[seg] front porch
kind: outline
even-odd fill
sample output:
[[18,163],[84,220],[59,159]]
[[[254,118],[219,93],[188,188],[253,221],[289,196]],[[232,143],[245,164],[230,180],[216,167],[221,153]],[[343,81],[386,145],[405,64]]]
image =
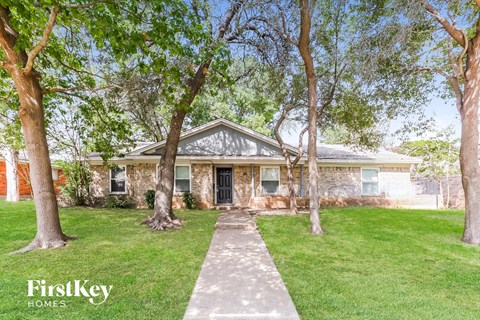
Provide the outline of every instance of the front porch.
[[[188,164],[190,171],[191,187],[190,191],[196,199],[199,208],[217,208],[223,210],[237,208],[259,208],[280,209],[289,207],[289,199],[286,184],[286,167],[279,164],[278,165],[255,163],[257,164],[239,164],[217,163],[209,162],[211,163],[192,163]],[[304,195],[304,185],[303,165],[299,165],[295,170],[296,180],[296,188],[299,195],[299,204],[305,206],[305,200],[300,195]],[[181,193],[176,193],[174,199],[174,208],[181,208],[183,204],[181,197]],[[179,162],[178,166],[182,166]]]

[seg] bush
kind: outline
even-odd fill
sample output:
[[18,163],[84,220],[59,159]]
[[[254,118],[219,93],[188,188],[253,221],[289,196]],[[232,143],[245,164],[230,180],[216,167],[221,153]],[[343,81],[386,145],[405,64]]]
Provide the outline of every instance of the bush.
[[144,194],[147,205],[149,209],[154,209],[155,195],[155,190],[146,190],[148,191]]
[[66,184],[63,186],[61,186],[62,194],[66,196],[70,200],[73,205],[84,205],[88,203],[89,197],[89,185],[91,181],[91,172],[88,164],[80,161],[69,162],[65,161],[57,161],[57,165],[63,170],[63,174],[66,178]]
[[126,197],[118,197],[112,196],[105,199],[104,206],[108,208],[129,208],[133,207],[133,203]]
[[196,200],[192,193],[190,192],[186,192],[182,194],[182,199],[187,209],[195,209],[196,207]]

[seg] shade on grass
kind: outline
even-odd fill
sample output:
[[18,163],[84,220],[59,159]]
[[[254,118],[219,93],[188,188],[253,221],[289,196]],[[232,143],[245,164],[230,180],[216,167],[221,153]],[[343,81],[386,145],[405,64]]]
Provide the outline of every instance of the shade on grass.
[[463,211],[425,211],[361,208],[322,210],[322,222],[327,234],[323,237],[311,236],[308,232],[308,216],[281,216],[257,218],[257,223],[302,319],[480,319],[480,247],[463,244],[460,240],[463,224]]
[[[32,201],[23,201],[19,203],[7,203],[0,200],[0,319],[181,319],[185,311],[211,239],[217,214],[211,211],[179,211],[178,216],[184,220],[184,226],[180,231],[154,232],[139,223],[149,214],[146,210],[70,208],[60,210],[63,229],[68,235],[77,236],[78,240],[69,243],[66,248],[53,250],[39,250],[21,255],[9,255],[8,253],[27,244],[35,236],[35,213]],[[45,279],[50,284],[64,283],[75,280],[90,280],[92,284],[114,285],[107,302],[99,306],[91,305],[86,298],[57,298],[27,297],[27,283],[29,279]],[[39,300],[66,300],[66,308],[56,308],[28,307],[27,302]]]

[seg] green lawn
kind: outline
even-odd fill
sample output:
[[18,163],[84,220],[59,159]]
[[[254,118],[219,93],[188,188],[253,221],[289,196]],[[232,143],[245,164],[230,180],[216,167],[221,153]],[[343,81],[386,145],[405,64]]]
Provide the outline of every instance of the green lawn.
[[463,226],[463,211],[431,211],[397,210],[366,208],[347,208],[322,210],[322,222],[327,234],[323,237],[314,237],[308,234],[308,216],[294,216],[257,217],[257,223],[278,268],[287,286],[302,319],[480,319],[480,247],[462,244],[459,240]]
[[[185,311],[196,280],[207,251],[214,229],[217,213],[210,211],[179,211],[178,216],[184,220],[184,228],[178,231],[160,232],[152,232],[140,223],[147,214],[146,210],[101,209],[77,208],[61,209],[61,218],[64,231],[69,235],[77,236],[78,240],[69,243],[66,248],[54,250],[39,250],[21,255],[9,255],[8,253],[25,245],[35,236],[35,216],[33,203],[29,200],[14,204],[0,201],[0,319],[181,319]],[[27,301],[43,299],[41,297],[27,298],[27,283],[29,279],[45,279],[50,284],[64,283],[75,280],[89,280],[95,285],[114,285],[107,302],[98,306],[91,305],[86,298],[56,298],[52,300],[65,300],[68,305],[64,308],[28,307]]]

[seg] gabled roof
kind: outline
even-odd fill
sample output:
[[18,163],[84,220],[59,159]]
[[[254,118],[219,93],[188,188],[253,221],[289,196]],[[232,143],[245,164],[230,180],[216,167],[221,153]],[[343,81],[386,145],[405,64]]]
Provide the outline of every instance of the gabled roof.
[[[223,125],[228,127],[259,140],[271,145],[276,148],[280,147],[279,146],[277,141],[265,135],[243,126],[222,118],[209,122],[205,124],[191,129],[181,134],[180,141],[187,138],[212,128]],[[138,149],[128,154],[131,155],[144,155],[153,153],[157,149],[165,145],[166,140],[164,140],[159,142],[151,144],[145,147]],[[296,154],[298,149],[292,146],[287,144],[287,149]]]
[[[225,119],[218,119],[191,129],[181,134],[179,144],[179,152],[176,159],[191,160],[200,160],[205,159],[231,161],[283,161],[282,156],[277,140]],[[372,151],[360,151],[343,145],[325,144],[318,144],[317,151],[317,162],[328,164],[357,164],[361,165],[388,164],[411,164],[420,163],[421,159],[415,158],[384,150]],[[251,152],[248,145],[237,144],[237,153],[221,153],[215,148],[226,142],[214,134],[230,130],[237,134],[262,144],[264,148],[270,149],[268,153],[256,152]],[[114,161],[133,160],[150,161],[159,157],[160,149],[165,146],[166,140],[154,143],[143,142],[137,143],[133,151],[126,153],[124,158],[113,158]],[[91,153],[89,157],[92,162],[101,160],[99,153]],[[215,138],[208,140],[199,149],[198,142],[208,136]],[[290,145],[286,145],[289,151],[296,155],[298,149]],[[303,153],[302,161],[307,161],[307,152]],[[277,150],[273,154],[270,150]],[[220,128],[222,126],[227,128]],[[191,148],[184,147],[191,146]]]

